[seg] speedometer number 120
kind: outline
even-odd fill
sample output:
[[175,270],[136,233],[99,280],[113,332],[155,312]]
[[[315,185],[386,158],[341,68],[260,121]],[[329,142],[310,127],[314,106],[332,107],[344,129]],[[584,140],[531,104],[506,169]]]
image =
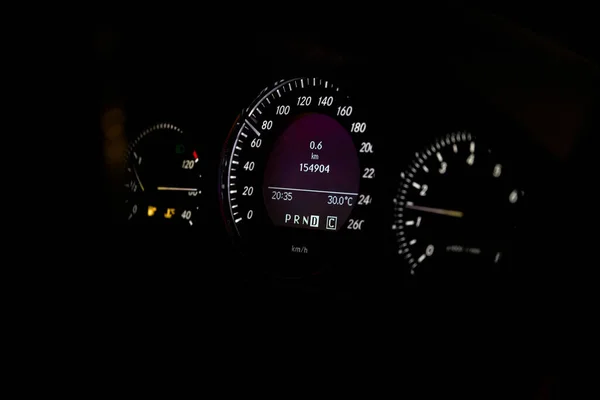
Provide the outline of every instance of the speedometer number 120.
[[[376,173],[373,156],[375,147],[368,133],[366,115],[336,86],[327,80],[315,78],[299,78],[280,82],[265,91],[241,116],[234,130],[233,140],[228,144],[229,152],[224,164],[227,172],[222,181],[224,192],[235,233],[244,241],[259,247],[270,243],[256,243],[263,238],[271,243],[288,243],[283,248],[295,254],[312,254],[316,247],[327,247],[327,241],[321,235],[331,238],[335,235],[359,237],[369,226]],[[303,248],[303,252],[289,250]]]

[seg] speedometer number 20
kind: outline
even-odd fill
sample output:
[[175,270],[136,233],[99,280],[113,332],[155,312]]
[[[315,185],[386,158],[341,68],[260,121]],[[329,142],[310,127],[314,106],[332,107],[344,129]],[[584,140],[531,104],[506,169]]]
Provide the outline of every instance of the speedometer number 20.
[[360,238],[359,232],[365,231],[370,225],[376,174],[374,159],[375,146],[369,134],[368,120],[357,105],[337,87],[326,80],[315,78],[298,78],[279,82],[263,92],[251,106],[243,112],[234,129],[234,135],[228,143],[229,152],[224,162],[226,173],[222,178],[222,185],[235,233],[242,239],[253,243],[272,233],[272,242],[284,242],[288,236],[302,243],[293,243],[290,247],[292,253],[311,253],[312,245],[323,247],[326,241],[314,239],[311,231],[320,230],[330,238],[335,233]]

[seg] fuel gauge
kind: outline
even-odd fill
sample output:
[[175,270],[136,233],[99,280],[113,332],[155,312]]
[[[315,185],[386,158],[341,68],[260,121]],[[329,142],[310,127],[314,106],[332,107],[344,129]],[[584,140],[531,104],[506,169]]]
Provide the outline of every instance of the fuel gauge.
[[201,174],[199,163],[199,156],[188,135],[174,125],[164,123],[155,125],[145,130],[133,141],[129,147],[126,159],[127,179],[125,186],[128,192],[126,203],[126,219],[132,223],[139,223],[155,225],[184,225],[193,226],[199,205]]

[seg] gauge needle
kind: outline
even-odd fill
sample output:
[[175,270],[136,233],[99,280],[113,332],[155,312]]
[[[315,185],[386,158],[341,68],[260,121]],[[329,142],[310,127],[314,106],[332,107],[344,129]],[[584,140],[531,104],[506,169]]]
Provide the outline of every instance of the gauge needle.
[[195,188],[188,188],[170,187],[158,187],[157,190],[162,191],[178,191],[195,192],[199,190]]
[[142,191],[145,191],[143,184],[142,184],[140,179],[136,168],[134,167],[136,166],[132,166],[133,168],[134,173],[138,182],[140,186]]
[[260,133],[247,119],[245,121],[248,125],[253,130],[255,134],[260,137],[261,134]]
[[464,216],[464,213],[460,211],[450,210],[435,208],[421,206],[417,206],[411,203],[407,203],[406,208],[426,212],[454,217],[461,218]]

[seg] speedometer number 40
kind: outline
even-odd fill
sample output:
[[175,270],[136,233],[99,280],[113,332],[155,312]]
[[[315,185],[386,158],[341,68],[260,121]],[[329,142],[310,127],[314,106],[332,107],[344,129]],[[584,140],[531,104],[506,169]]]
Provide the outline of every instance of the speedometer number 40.
[[[370,223],[376,174],[373,155],[375,147],[370,136],[366,116],[341,89],[321,78],[297,78],[276,83],[273,87],[263,92],[251,106],[246,109],[236,124],[236,131],[228,145],[228,153],[222,164],[226,173],[222,177],[223,196],[236,234],[245,245],[255,248],[285,242],[286,238],[293,238],[293,246],[282,246],[283,249],[308,247],[313,255],[315,247],[326,247],[334,233],[356,239],[363,238],[362,233]],[[319,235],[313,236],[312,229],[327,232],[323,241]],[[296,246],[300,237],[304,242],[302,246]],[[344,241],[335,240],[336,245]]]

